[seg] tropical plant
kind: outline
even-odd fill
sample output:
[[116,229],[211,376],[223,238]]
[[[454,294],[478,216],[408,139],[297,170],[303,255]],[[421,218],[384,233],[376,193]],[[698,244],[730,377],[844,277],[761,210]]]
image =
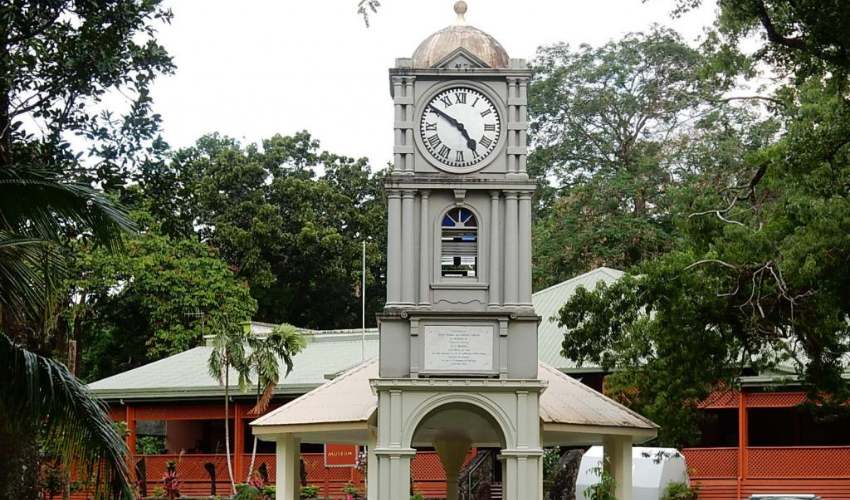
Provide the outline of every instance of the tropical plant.
[[320,490],[317,486],[306,485],[308,486],[302,486],[300,492],[300,497],[303,499],[309,499],[318,498]]
[[166,464],[166,469],[162,479],[164,487],[165,497],[170,500],[180,497],[180,484],[177,469],[177,463],[174,461],[168,461]]
[[689,486],[688,484],[681,482],[672,482],[666,486],[660,500],[698,500],[698,488]]
[[231,489],[234,495],[237,491],[234,478],[230,445],[230,427],[229,410],[231,370],[235,371],[238,386],[242,391],[248,385],[250,370],[246,361],[246,347],[251,328],[250,321],[239,328],[220,327],[216,325],[212,325],[214,333],[212,339],[212,351],[208,360],[208,366],[210,374],[223,384],[225,412],[224,418],[226,459]]
[[599,467],[590,468],[590,472],[598,477],[599,481],[587,487],[584,492],[585,497],[589,500],[617,500],[615,494],[616,482],[613,476],[600,465]]
[[166,453],[166,446],[164,437],[160,436],[138,436],[136,444],[136,454],[141,455],[154,455]]
[[[122,210],[89,186],[64,181],[56,174],[32,167],[8,166],[0,170],[0,361],[5,373],[0,384],[0,441],[22,435],[36,436],[41,431],[66,464],[79,464],[87,474],[97,469],[99,481],[94,485],[97,493],[130,491],[129,475],[124,460],[125,446],[112,427],[111,420],[100,403],[92,400],[84,386],[60,363],[28,351],[10,338],[7,333],[30,339],[33,330],[41,341],[48,328],[45,312],[51,308],[52,290],[65,268],[60,246],[64,234],[72,228],[109,247],[116,248],[120,243],[122,230],[133,227]],[[29,468],[26,457],[19,463],[7,456],[0,460],[0,479],[6,474],[19,477],[19,467]],[[3,446],[8,450],[27,450],[27,446]],[[18,478],[0,484],[14,484]]]
[[[55,287],[65,276],[62,244],[87,239],[112,248],[120,242],[120,228],[130,226],[121,210],[84,180],[78,183],[67,180],[76,172],[90,168],[105,172],[126,163],[156,129],[157,118],[149,114],[149,84],[157,74],[172,70],[169,54],[154,40],[155,24],[170,19],[170,12],[157,1],[103,0],[53,0],[40,2],[0,2],[0,238],[0,372],[0,450],[0,498],[34,498],[38,435],[59,452],[65,467],[74,462],[84,482],[91,471],[95,495],[127,495],[130,489],[124,457],[125,449],[100,404],[92,400],[83,385],[59,363],[41,355],[52,351],[48,340],[57,311]],[[103,111],[103,98],[113,91],[127,97],[130,107],[119,147],[102,149],[104,132],[121,119]],[[74,135],[88,140],[71,143]]]
[[275,490],[273,486],[266,486],[261,478],[258,480],[254,479],[250,482],[246,484],[240,484],[236,486],[236,494],[231,498],[234,500],[271,500],[275,498]]
[[[247,357],[246,362],[249,368],[253,371],[257,381],[256,405],[248,413],[257,417],[266,411],[276,388],[281,378],[279,360],[284,362],[286,369],[284,377],[288,376],[293,367],[293,356],[300,352],[306,344],[304,338],[294,326],[286,324],[277,325],[268,335],[249,335],[247,341],[250,352]],[[254,473],[254,467],[258,443],[258,439],[255,435],[248,475],[249,480]]]
[[[115,431],[103,404],[93,399],[85,387],[60,363],[24,350],[5,335],[0,335],[0,425],[3,431],[0,435],[12,435],[16,432],[32,432],[31,422],[38,422],[47,448],[61,457],[64,464],[75,463],[81,476],[100,478],[93,485],[96,494],[103,495],[110,491],[113,496],[133,494],[125,460],[126,446]],[[4,443],[4,453],[14,449],[15,443]],[[18,473],[27,473],[23,471],[12,471]]]

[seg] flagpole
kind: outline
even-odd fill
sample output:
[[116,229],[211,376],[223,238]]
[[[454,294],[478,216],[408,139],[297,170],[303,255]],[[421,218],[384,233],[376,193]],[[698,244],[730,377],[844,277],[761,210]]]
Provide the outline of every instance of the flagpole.
[[365,362],[365,348],[366,326],[366,321],[365,317],[366,311],[366,243],[364,239],[362,243],[362,267],[361,282],[362,290],[361,294],[362,302],[361,321],[362,319],[361,328],[361,360]]

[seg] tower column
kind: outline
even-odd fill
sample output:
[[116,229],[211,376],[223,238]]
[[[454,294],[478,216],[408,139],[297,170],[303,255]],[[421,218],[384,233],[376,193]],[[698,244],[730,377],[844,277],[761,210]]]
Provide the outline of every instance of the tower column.
[[415,229],[414,222],[414,201],[415,191],[411,190],[404,190],[402,193],[402,226],[401,230],[402,234],[402,273],[401,277],[402,289],[402,303],[411,305],[415,303],[415,281],[417,262],[415,258],[414,234]]
[[519,294],[519,303],[528,306],[532,304],[532,284],[531,225],[531,193],[524,192],[519,194],[518,240],[519,246],[518,254]]
[[523,451],[502,450],[504,495],[504,500],[542,500],[543,496],[542,485],[542,461],[543,449]]
[[388,241],[387,260],[388,265],[387,272],[387,305],[397,305],[401,300],[401,266],[402,262],[401,257],[401,211],[402,207],[400,191],[390,189],[387,193],[388,203],[388,233],[387,237]]
[[491,204],[490,215],[490,249],[489,278],[489,306],[497,306],[501,304],[501,282],[499,272],[502,268],[500,259],[499,230],[500,195],[499,191],[490,191]]
[[420,252],[419,271],[419,305],[430,305],[430,282],[431,278],[430,273],[430,249],[432,245],[430,236],[432,228],[430,223],[429,202],[430,192],[426,190],[422,190],[420,197]]
[[505,280],[504,301],[505,305],[516,305],[518,301],[518,199],[517,192],[505,192],[505,233],[504,238],[505,260],[504,264]]

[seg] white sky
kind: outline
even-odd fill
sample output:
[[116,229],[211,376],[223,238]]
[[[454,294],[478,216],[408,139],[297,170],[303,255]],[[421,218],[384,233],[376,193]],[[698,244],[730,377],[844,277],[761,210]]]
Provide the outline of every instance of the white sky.
[[[153,87],[154,107],[163,117],[164,137],[174,148],[189,146],[203,134],[216,131],[246,142],[257,142],[276,133],[288,134],[307,129],[331,152],[357,157],[368,156],[374,168],[382,168],[392,157],[392,109],[387,72],[397,57],[409,57],[424,38],[454,21],[453,0],[382,0],[383,5],[368,29],[356,13],[357,0],[169,0],[175,16],[172,24],[161,29],[158,38],[171,54],[177,66],[176,75],[160,78]],[[468,22],[494,36],[504,45],[511,57],[532,59],[538,46],[561,41],[598,45],[632,31],[643,31],[656,22],[675,28],[689,40],[695,40],[714,19],[714,2],[675,21],[669,16],[674,0],[518,0],[469,0]]]

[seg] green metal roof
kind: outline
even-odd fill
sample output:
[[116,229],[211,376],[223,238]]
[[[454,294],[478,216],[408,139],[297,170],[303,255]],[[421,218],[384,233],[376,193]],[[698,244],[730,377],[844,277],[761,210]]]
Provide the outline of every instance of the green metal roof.
[[[223,396],[223,386],[209,374],[207,363],[211,350],[209,346],[200,346],[155,362],[94,382],[88,386],[95,395],[107,400],[130,399],[145,399],[154,400],[184,398],[209,398]],[[307,392],[363,361],[361,354],[361,330],[318,331],[302,330],[307,340],[307,347],[294,358],[294,370],[278,385],[277,393],[297,395]],[[578,287],[594,288],[600,280],[610,284],[624,275],[621,271],[602,267],[533,294],[534,311],[543,318],[539,328],[538,356],[542,362],[568,372],[599,371],[598,367],[585,366],[579,369],[573,361],[560,356],[563,333],[557,325],[557,312],[575,292]],[[378,329],[367,329],[365,339],[366,359],[376,358],[378,354]],[[274,325],[254,322],[251,329],[258,334],[268,333]],[[231,372],[231,393],[239,395],[235,382],[235,373]]]

